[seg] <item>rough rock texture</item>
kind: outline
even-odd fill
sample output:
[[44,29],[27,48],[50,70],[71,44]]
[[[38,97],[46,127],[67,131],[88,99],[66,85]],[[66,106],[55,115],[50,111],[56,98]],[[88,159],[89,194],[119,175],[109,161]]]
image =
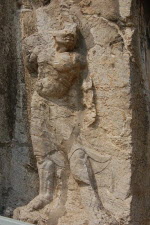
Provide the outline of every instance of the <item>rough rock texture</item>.
[[36,193],[38,184],[37,179],[37,173],[32,168],[32,152],[30,151],[31,145],[30,139],[27,130],[27,118],[25,86],[23,75],[23,66],[21,56],[20,29],[19,18],[16,12],[16,2],[9,0],[1,0],[0,3],[0,42],[1,50],[0,59],[1,63],[0,68],[0,212],[2,215],[11,216],[14,209],[18,206],[27,203]]
[[[13,148],[4,148],[4,159],[11,163],[6,169],[9,185],[12,190],[2,205],[15,208],[14,218],[40,225],[132,225],[149,225],[150,191],[150,180],[149,167],[150,163],[149,146],[149,103],[150,99],[149,90],[149,54],[150,36],[149,17],[150,7],[148,1],[122,0],[35,0],[16,0],[14,21],[17,43],[12,42],[14,47],[16,67],[13,63],[18,88],[13,87],[16,92],[17,99],[12,100],[17,103],[14,107],[16,117],[9,126],[5,108],[0,108],[5,118],[2,134],[9,139],[9,143],[13,143]],[[39,179],[39,192],[36,197],[37,179],[33,160],[32,151],[36,157]],[[9,95],[4,101],[6,105],[10,99]],[[11,127],[12,135],[6,135]],[[1,189],[7,186],[2,182]],[[7,156],[5,155],[7,151],[12,152]],[[9,93],[7,88],[5,93]],[[2,173],[4,168],[2,163]]]
[[149,200],[150,192],[149,186],[150,182],[150,172],[149,174],[150,157],[149,144],[150,146],[149,119],[150,111],[149,105],[150,97],[149,93],[150,83],[149,78],[150,72],[149,68],[150,52],[150,34],[149,30],[150,26],[150,1],[141,1],[133,5],[135,11],[134,21],[136,28],[133,38],[132,45],[132,50],[134,54],[131,60],[131,82],[132,90],[131,94],[132,112],[132,125],[131,123],[132,131],[132,141],[133,145],[132,160],[132,181],[131,186],[133,195],[131,209],[132,215],[132,219],[133,223],[138,224],[150,224],[149,210],[150,204]]

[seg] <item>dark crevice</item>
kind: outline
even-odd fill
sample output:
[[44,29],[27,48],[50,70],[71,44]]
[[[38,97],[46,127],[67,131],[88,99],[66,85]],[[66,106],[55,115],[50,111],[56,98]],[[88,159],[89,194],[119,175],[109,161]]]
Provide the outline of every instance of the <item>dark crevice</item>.
[[149,139],[150,135],[149,124],[149,97],[147,93],[149,90],[150,85],[147,78],[149,77],[149,70],[147,70],[147,66],[150,60],[149,54],[147,32],[150,16],[150,4],[149,0],[138,0],[133,2],[133,7],[132,9],[134,13],[133,18],[136,28],[133,38],[132,45],[132,50],[133,56],[130,61],[131,71],[131,98],[132,120],[131,126],[132,130],[132,144],[133,148],[131,165],[132,167],[131,192],[132,192],[131,215],[131,225],[150,225],[150,174],[150,158]]

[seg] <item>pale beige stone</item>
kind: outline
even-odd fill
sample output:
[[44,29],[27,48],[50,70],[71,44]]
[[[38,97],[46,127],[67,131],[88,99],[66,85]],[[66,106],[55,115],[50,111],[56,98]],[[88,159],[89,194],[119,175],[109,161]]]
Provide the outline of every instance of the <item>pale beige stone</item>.
[[[27,171],[27,176],[24,175],[26,169],[22,170],[24,163],[26,168],[36,170],[34,164],[26,164],[28,151],[24,145],[18,151],[12,159],[14,166],[11,173],[13,191],[25,197],[20,190],[33,190],[29,198],[17,203],[14,213],[14,218],[40,225],[134,225],[149,225],[148,217],[149,201],[149,126],[149,73],[147,72],[149,68],[148,29],[149,24],[144,14],[146,9],[135,1],[113,0],[41,0],[32,1],[24,0],[18,1],[16,12],[20,19],[21,32],[22,48],[23,60],[27,97],[28,119],[30,128],[28,132],[32,142],[30,147],[33,151],[36,158],[39,180],[39,193],[33,200],[32,197],[36,195],[37,178]],[[20,87],[17,99],[17,104],[15,130],[15,135],[21,143],[29,143],[29,138],[26,137],[22,119],[23,108],[22,103],[23,95]],[[0,109],[5,120],[0,122],[2,135],[1,139],[6,142],[8,134],[5,109],[5,99],[0,95],[2,105]],[[17,182],[22,175],[29,177],[30,182],[25,181],[25,189],[22,181],[19,189]],[[11,214],[12,209],[8,207],[5,211],[6,215]],[[0,189],[3,184],[0,178]],[[21,87],[21,77],[19,81]]]
[[[106,3],[115,10],[108,15],[103,7],[103,12],[98,12],[96,7],[100,6],[98,2],[68,1],[59,1],[57,7],[55,1],[52,1],[50,5],[36,9],[37,21],[37,32],[25,38],[24,43],[24,51],[25,65],[30,76],[32,82],[31,95],[31,101],[30,130],[34,154],[36,155],[40,184],[39,191],[39,195],[26,206],[15,210],[14,217],[33,223],[44,224],[58,225],[83,224],[95,225],[102,224],[118,224],[121,218],[125,219],[129,216],[130,199],[128,195],[130,187],[130,178],[131,170],[129,161],[125,164],[126,160],[122,151],[125,151],[126,158],[130,154],[131,148],[125,144],[129,141],[130,129],[131,113],[129,109],[129,76],[130,72],[129,63],[129,57],[124,50],[123,35],[116,24],[106,19],[116,20],[119,8],[117,4],[112,2]],[[90,33],[93,38],[93,46],[86,54],[84,43],[84,36],[78,35],[79,31],[82,33],[82,17],[87,19],[88,28]],[[76,12],[81,9],[81,13],[80,24],[76,16]],[[124,171],[126,175],[126,180],[120,178]],[[55,17],[62,18],[62,24]],[[101,13],[101,18],[95,15]],[[124,73],[122,68],[126,68],[126,72]],[[75,11],[72,16],[73,6]],[[113,91],[115,91],[115,97],[113,97]],[[113,99],[118,100],[113,103]],[[123,90],[121,95],[120,88]],[[105,3],[101,2],[101,6]],[[118,168],[120,172],[118,175]]]

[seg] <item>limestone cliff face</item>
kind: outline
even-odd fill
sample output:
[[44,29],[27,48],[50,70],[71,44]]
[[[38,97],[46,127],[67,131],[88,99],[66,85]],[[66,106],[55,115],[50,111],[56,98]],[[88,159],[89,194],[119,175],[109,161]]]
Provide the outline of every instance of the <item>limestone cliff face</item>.
[[[0,24],[1,27],[7,21],[7,26],[2,29],[6,32],[0,37],[0,43],[8,42],[11,50],[6,54],[8,45],[4,45],[4,52],[1,56],[4,63],[0,68],[0,83],[4,89],[0,96],[2,104],[8,107],[0,107],[1,119],[1,145],[2,149],[0,171],[2,179],[0,184],[2,204],[1,208],[6,215],[11,214],[14,208],[14,218],[40,225],[75,225],[122,224],[149,225],[149,216],[150,196],[149,153],[149,43],[150,39],[149,16],[149,5],[147,1],[117,0],[54,0],[48,1],[18,0],[12,4],[6,0],[3,9],[3,20]],[[1,70],[6,73],[3,77]],[[6,11],[8,15],[5,19]]]

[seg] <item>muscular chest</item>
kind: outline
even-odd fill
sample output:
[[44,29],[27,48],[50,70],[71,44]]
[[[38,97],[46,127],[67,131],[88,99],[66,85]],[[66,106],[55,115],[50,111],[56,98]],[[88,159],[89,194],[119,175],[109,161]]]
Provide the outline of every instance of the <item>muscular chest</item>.
[[72,53],[58,53],[60,54],[56,54],[53,59],[53,67],[58,71],[62,72],[66,71],[70,71],[76,68],[77,65],[76,60],[76,55]]

